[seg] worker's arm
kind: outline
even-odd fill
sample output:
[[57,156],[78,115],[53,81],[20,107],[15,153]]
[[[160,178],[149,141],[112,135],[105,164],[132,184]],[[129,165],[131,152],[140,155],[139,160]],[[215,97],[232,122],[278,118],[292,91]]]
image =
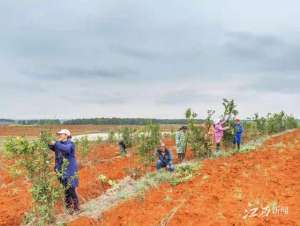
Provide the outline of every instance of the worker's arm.
[[55,151],[55,146],[56,142],[54,141],[53,141],[48,144],[48,148],[53,151]]
[[70,154],[72,151],[73,147],[72,143],[67,143],[65,144],[61,142],[56,142],[55,147],[57,149],[66,154]]

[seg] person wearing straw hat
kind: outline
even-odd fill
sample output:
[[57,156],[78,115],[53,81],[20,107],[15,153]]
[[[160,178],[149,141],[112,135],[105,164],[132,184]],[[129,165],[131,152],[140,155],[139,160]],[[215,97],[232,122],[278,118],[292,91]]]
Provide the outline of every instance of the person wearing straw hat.
[[65,202],[68,213],[72,214],[79,211],[79,202],[77,194],[76,189],[79,183],[78,176],[78,169],[77,162],[75,154],[75,143],[71,140],[72,136],[70,131],[66,129],[63,129],[57,132],[58,137],[57,141],[49,144],[49,148],[55,152],[55,171],[57,172],[59,180],[64,187],[65,191]]

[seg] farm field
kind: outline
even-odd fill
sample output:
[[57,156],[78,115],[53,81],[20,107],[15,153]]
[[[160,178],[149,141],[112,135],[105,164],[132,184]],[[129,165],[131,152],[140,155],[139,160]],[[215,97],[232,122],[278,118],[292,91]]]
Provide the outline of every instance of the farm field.
[[178,1],[142,1],[138,0],[120,1],[99,0],[77,1],[32,1],[0,0],[1,46],[0,57],[1,74],[0,117],[0,226],[300,226],[300,108],[296,105],[300,97],[300,34],[299,29],[300,1]]
[[[54,134],[61,129],[66,128],[70,130],[74,135],[83,134],[102,132],[117,131],[121,128],[126,126],[112,125],[0,125],[0,137],[11,136],[25,136],[34,137],[39,136],[40,132],[43,131],[47,130],[52,133]],[[176,130],[174,129],[178,128],[178,125],[161,125],[162,132],[163,131],[169,131],[172,129]],[[133,125],[135,126],[127,126],[125,127],[134,128],[138,128],[142,126],[137,126]]]
[[[154,166],[144,170],[137,154],[133,153],[134,149],[130,151],[129,156],[120,158],[118,146],[114,144],[99,144],[93,146],[86,159],[83,162],[79,157],[79,172],[80,184],[78,191],[81,204],[82,203],[86,202],[100,195],[112,186],[106,184],[102,184],[99,178],[100,175],[104,175],[112,180],[117,181],[129,175],[128,169],[134,168],[139,170],[140,176],[146,172],[145,170],[150,171],[155,170]],[[10,175],[9,168],[12,162],[2,158],[0,160],[1,165],[0,170],[0,225],[20,225],[25,213],[30,210],[32,199],[29,190],[31,186],[29,182],[25,178],[21,176],[14,178]],[[173,150],[175,150],[174,145],[174,141],[169,139],[170,140],[165,140],[166,144]],[[191,158],[192,154],[190,150],[187,155]],[[14,205],[7,205],[10,203],[14,203]]]
[[217,1],[140,1],[136,0],[122,1],[28,1],[4,0],[0,3],[0,21],[2,29],[0,59],[1,70],[0,121],[0,226],[300,226],[300,108],[296,105],[300,97],[300,63],[300,34],[299,29],[300,1]]
[[[168,183],[164,183],[145,192],[142,197],[126,199],[106,211],[97,213],[94,217],[86,217],[84,208],[82,214],[71,216],[67,216],[65,222],[69,225],[201,225],[299,225],[298,215],[300,215],[299,194],[300,188],[298,167],[300,163],[300,130],[298,129],[272,137],[267,140],[253,152],[236,154],[230,157],[224,157],[203,160],[195,176],[189,181],[180,183],[175,186]],[[78,188],[80,203],[84,205],[106,194],[113,185],[103,182],[99,178],[104,176],[117,183],[125,178],[130,177],[137,181],[148,173],[156,171],[154,165],[147,166],[143,165],[136,146],[129,149],[129,154],[123,157],[119,156],[119,147],[114,143],[93,143],[87,156],[83,157],[78,154],[80,184]],[[25,214],[32,209],[31,184],[23,174],[12,168],[13,162],[0,155],[0,225],[20,225],[23,221]],[[175,158],[175,164],[177,164],[175,143],[174,138],[163,138],[167,147],[171,149]],[[196,158],[189,145],[187,153],[187,161]],[[63,207],[59,203],[55,212],[59,217],[63,212]],[[272,210],[265,216],[261,216],[267,207]],[[51,153],[51,169],[54,162],[54,155]],[[257,217],[252,211],[258,207]],[[34,132],[27,133],[32,137]],[[53,131],[60,128],[52,127]],[[273,213],[274,208],[279,211]],[[6,137],[2,137],[3,142]]]
[[255,151],[244,154],[237,154],[230,157],[211,160],[204,160],[198,174],[191,181],[174,186],[166,183],[147,192],[144,198],[134,198],[126,201],[106,212],[98,220],[91,218],[83,217],[71,222],[69,226],[88,225],[137,225],[201,225],[205,226],[212,225],[283,225],[287,226],[300,225],[300,179],[299,167],[300,163],[300,129],[281,135],[272,137]]
[[[23,136],[28,138],[33,139],[39,136],[42,131],[48,131],[52,134],[54,134],[61,129],[66,128],[72,131],[73,135],[81,135],[97,133],[108,133],[111,131],[116,132],[122,128],[126,127],[131,128],[141,128],[141,126],[135,125],[131,126],[115,125],[0,125],[0,153],[3,148],[4,142],[7,137],[14,136]],[[178,129],[179,125],[161,125],[161,129],[164,133],[164,131],[170,131]]]

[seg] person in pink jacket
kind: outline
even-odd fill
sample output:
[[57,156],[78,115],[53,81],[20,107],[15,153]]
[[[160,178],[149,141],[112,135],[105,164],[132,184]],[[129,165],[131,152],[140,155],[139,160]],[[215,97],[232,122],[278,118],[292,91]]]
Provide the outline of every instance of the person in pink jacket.
[[226,120],[222,119],[220,121],[214,124],[214,135],[216,146],[216,154],[220,154],[221,150],[220,151],[221,145],[221,144],[225,129],[226,130],[230,128],[228,127],[224,127],[224,125],[226,122]]

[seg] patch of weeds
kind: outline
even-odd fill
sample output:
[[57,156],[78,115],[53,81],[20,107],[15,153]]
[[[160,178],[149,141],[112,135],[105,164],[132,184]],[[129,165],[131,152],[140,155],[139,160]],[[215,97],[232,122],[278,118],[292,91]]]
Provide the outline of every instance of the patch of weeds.
[[123,190],[119,192],[118,195],[119,198],[122,199],[126,200],[127,199],[130,197],[130,192],[126,190]]
[[257,146],[253,144],[246,144],[245,146],[244,144],[238,152],[241,153],[247,153],[253,151],[257,148]]
[[35,221],[36,217],[34,212],[32,211],[25,213],[25,215],[23,219],[23,224],[28,224]]
[[13,165],[9,168],[9,172],[10,176],[14,179],[16,179],[22,175],[23,175],[23,173],[21,169],[19,169],[19,168],[16,163],[15,165]]
[[141,191],[137,193],[136,198],[138,201],[143,202],[144,202],[145,198],[145,191]]
[[184,163],[180,165],[176,168],[176,172],[175,172],[173,177],[170,178],[169,183],[174,186],[178,185],[179,184],[190,180],[196,175],[198,170],[200,167],[200,166],[199,162],[195,162],[191,163]]
[[103,176],[102,174],[98,176],[98,178],[102,184],[103,185],[109,185],[113,187],[117,185],[117,181],[116,183],[115,181],[108,178],[104,175]]
[[229,150],[227,151],[222,151],[220,155],[220,156],[225,158],[228,157],[229,157],[235,154],[237,152],[233,150]]

